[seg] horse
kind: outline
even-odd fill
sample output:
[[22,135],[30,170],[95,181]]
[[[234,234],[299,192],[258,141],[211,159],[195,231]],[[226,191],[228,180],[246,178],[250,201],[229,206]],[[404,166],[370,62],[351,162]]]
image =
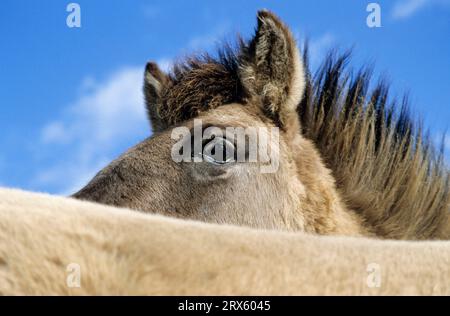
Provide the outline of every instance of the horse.
[[[450,177],[441,151],[436,150],[420,125],[409,115],[407,98],[402,99],[400,110],[396,101],[389,98],[389,85],[381,80],[372,88],[370,69],[364,68],[355,75],[348,69],[349,53],[340,54],[330,53],[314,76],[310,70],[308,46],[299,47],[291,31],[274,13],[263,10],[257,13],[257,26],[251,40],[239,39],[236,46],[226,45],[215,54],[200,54],[178,61],[169,72],[163,72],[154,61],[147,63],[144,73],[144,93],[147,112],[153,131],[151,136],[127,151],[103,169],[83,188],[71,197],[78,199],[189,220],[250,227],[262,230],[276,230],[324,235],[362,236],[385,239],[450,239]],[[227,132],[228,128],[254,131],[257,137],[245,136],[246,144],[238,146],[238,137]],[[268,159],[247,159],[254,150],[268,153]],[[263,167],[276,166],[269,172],[263,172]],[[235,159],[238,150],[245,159]],[[216,134],[205,133],[213,128]],[[200,136],[192,136],[197,130]]]

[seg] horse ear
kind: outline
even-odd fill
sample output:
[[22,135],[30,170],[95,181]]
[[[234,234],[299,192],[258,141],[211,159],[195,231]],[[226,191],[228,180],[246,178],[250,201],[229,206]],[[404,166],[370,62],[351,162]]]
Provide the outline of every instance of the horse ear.
[[285,127],[293,117],[298,120],[296,112],[297,107],[304,93],[305,83],[304,69],[297,45],[290,31],[279,18],[269,11],[259,11],[257,17],[257,28],[254,37],[248,44],[244,44],[241,52],[239,76],[243,86],[250,98],[258,100],[262,107],[263,112],[281,127]]
[[163,121],[159,114],[159,110],[162,105],[162,94],[165,88],[168,84],[170,80],[167,74],[160,70],[157,64],[153,62],[149,62],[146,66],[144,80],[144,92],[147,112],[151,123],[153,132],[158,132],[167,128],[167,124]]

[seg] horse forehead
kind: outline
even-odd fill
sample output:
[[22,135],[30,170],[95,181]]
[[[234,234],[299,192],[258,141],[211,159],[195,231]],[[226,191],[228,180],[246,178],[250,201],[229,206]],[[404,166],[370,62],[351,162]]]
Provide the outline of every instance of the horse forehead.
[[267,126],[271,124],[263,120],[263,118],[257,110],[253,106],[249,105],[245,105],[237,103],[233,103],[231,104],[226,104],[214,109],[208,111],[199,115],[196,119],[205,121],[206,123],[213,124],[218,124],[233,127],[250,127]]

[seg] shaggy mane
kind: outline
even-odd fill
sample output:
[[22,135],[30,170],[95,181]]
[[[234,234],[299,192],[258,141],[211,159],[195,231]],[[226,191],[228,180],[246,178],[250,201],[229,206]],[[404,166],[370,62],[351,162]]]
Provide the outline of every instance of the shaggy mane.
[[[400,103],[389,98],[389,85],[381,80],[371,88],[371,69],[362,69],[355,74],[348,69],[349,53],[340,54],[330,53],[314,75],[310,71],[307,45],[304,45],[303,56],[308,81],[304,96],[298,110],[303,135],[315,143],[327,165],[332,171],[345,203],[363,217],[378,236],[399,239],[411,239],[450,238],[450,174],[444,163],[443,145],[438,152],[417,121],[410,117],[407,96]],[[173,85],[171,91],[166,95],[165,116],[172,124],[195,117],[203,111],[212,109],[222,104],[237,102],[245,103],[245,96],[238,77],[239,58],[235,50],[228,45],[214,57],[207,55],[189,58],[175,65],[170,75]]]
[[[425,135],[419,122],[410,118],[408,100],[406,95],[399,104],[396,100],[389,101],[389,86],[381,80],[371,88],[371,69],[362,69],[355,75],[348,70],[349,52],[338,56],[331,52],[313,77],[309,71],[309,82],[303,99],[298,109],[304,135],[314,141],[327,165],[332,169],[339,188],[347,205],[365,218],[379,236],[398,239],[409,239],[450,238],[450,174],[445,165],[443,145],[438,153],[430,139]],[[307,44],[304,50],[304,62],[309,70]]]
[[229,45],[225,45],[225,48],[218,51],[217,56],[212,56],[206,53],[202,55],[189,57],[175,64],[169,75],[170,80],[170,84],[162,96],[163,102],[158,110],[159,116],[171,125],[179,123],[197,116],[202,112],[210,110],[224,104],[240,102],[244,99],[244,91],[238,76],[238,58],[233,48]]

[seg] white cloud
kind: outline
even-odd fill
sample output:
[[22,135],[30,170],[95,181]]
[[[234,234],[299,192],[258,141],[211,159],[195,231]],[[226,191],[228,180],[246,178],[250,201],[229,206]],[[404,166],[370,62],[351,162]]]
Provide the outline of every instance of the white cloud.
[[[150,135],[150,126],[147,120],[142,91],[143,67],[124,67],[114,73],[104,81],[98,82],[88,77],[81,82],[81,94],[78,99],[66,108],[60,118],[52,120],[41,129],[41,143],[38,151],[47,151],[51,153],[63,152],[62,156],[57,158],[55,164],[48,168],[41,170],[34,176],[32,185],[36,187],[56,187],[59,194],[69,194],[79,189],[103,167],[112,160],[118,151],[124,150],[123,146],[127,146]],[[163,59],[158,62],[163,69],[170,68],[170,63],[168,59]]]
[[407,18],[411,16],[421,9],[425,7],[429,2],[429,0],[400,0],[395,3],[393,8],[392,11],[392,15],[394,19],[402,19]]
[[[42,170],[36,174],[33,180],[33,185],[44,186],[53,185],[58,187],[54,193],[62,195],[69,195],[74,193],[87,184],[89,180],[93,178],[93,176],[110,162],[113,158],[104,156],[100,153],[88,161],[83,161],[83,159],[76,156],[72,159],[68,158],[67,162],[61,162],[50,168]],[[74,153],[79,156],[81,153]]]
[[222,38],[230,29],[230,22],[223,22],[211,31],[207,33],[192,37],[188,42],[187,47],[190,50],[198,51],[200,50],[204,50],[208,49],[212,47],[217,43],[219,43]]
[[171,59],[167,58],[162,58],[157,61],[157,63],[160,69],[165,72],[169,72],[171,70],[173,63]]
[[393,7],[392,12],[391,10],[391,15],[394,19],[399,20],[408,18],[412,16],[421,10],[432,5],[446,6],[447,8],[450,4],[450,0],[397,0]]
[[58,143],[63,144],[69,142],[71,137],[70,137],[69,133],[67,133],[65,125],[60,121],[55,121],[50,123],[49,123],[42,129],[41,136],[41,141],[45,144]]

